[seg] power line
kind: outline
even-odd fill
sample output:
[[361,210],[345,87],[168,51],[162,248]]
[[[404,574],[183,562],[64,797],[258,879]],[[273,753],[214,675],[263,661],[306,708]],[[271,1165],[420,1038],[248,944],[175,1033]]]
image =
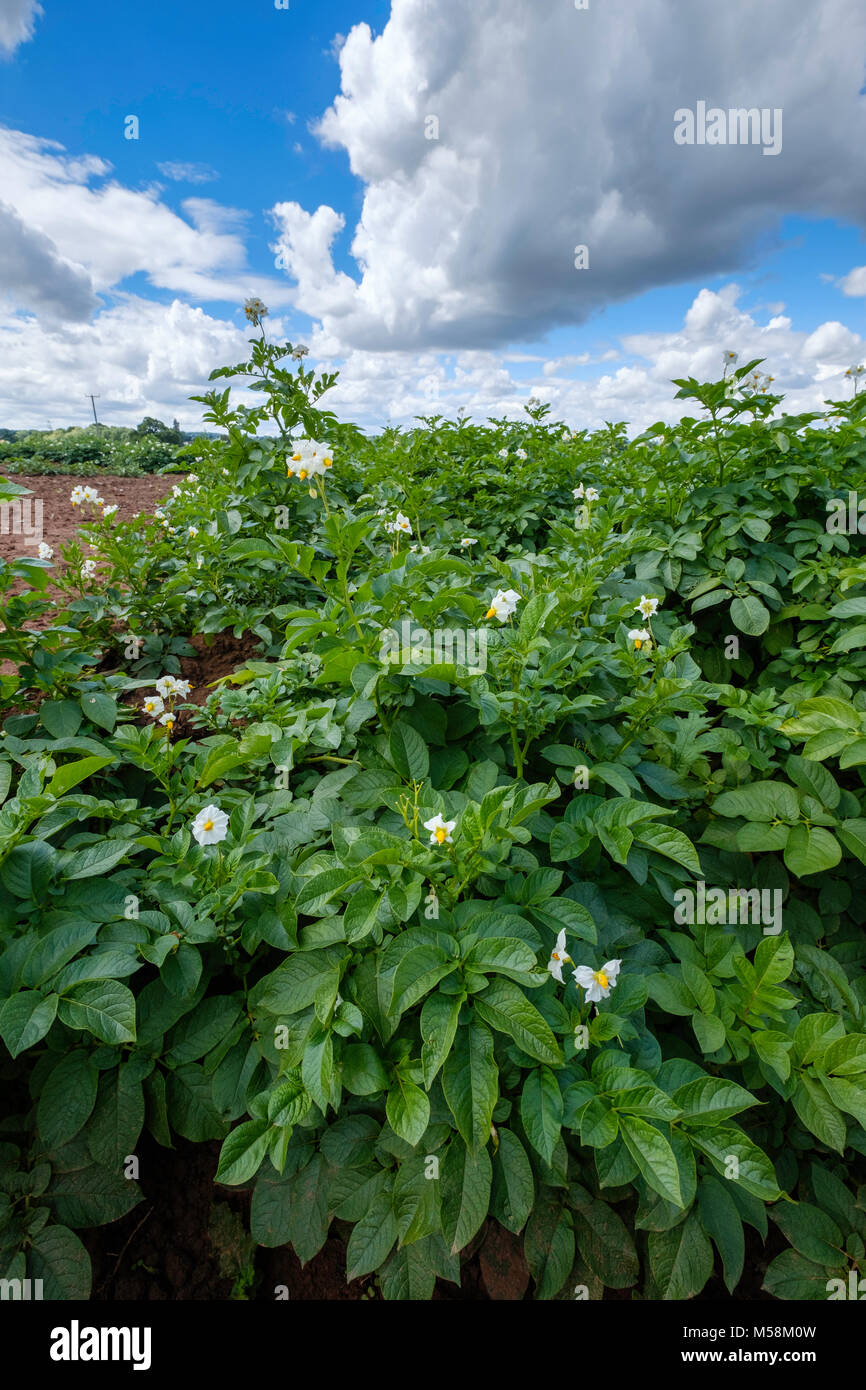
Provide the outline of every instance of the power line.
[[92,408],[93,409],[94,423],[99,424],[95,404],[95,399],[99,399],[101,396],[88,393],[85,393],[87,398],[91,400]]

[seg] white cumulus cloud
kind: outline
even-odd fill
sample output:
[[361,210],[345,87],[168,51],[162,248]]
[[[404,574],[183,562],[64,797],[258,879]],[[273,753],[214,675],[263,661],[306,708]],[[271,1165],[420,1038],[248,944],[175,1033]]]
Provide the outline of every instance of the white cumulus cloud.
[[[345,247],[342,215],[325,205],[313,210],[288,201],[274,208],[280,255],[295,285],[295,306],[320,322],[328,340],[364,350],[492,348],[585,320],[599,308],[656,286],[730,273],[745,264],[758,236],[773,236],[783,215],[800,210],[862,222],[860,190],[866,169],[866,113],[861,95],[866,9],[859,0],[822,0],[821,5],[791,6],[791,0],[729,0],[688,6],[609,0],[585,10],[533,0],[393,0],[390,21],[377,37],[365,23],[354,26],[340,49],[341,92],[315,128],[325,145],[343,151],[364,188],[362,209]],[[724,108],[782,110],[783,150],[773,159],[752,145],[683,147],[674,142],[675,112],[701,101]],[[589,246],[590,269],[574,269],[577,245]],[[355,263],[347,275],[340,259],[348,248]]]
[[[105,293],[132,275],[143,272],[154,287],[203,301],[219,300],[240,302],[251,293],[260,294],[276,307],[289,301],[290,289],[278,279],[251,275],[247,267],[246,245],[241,230],[245,214],[203,198],[189,198],[184,205],[189,222],[160,201],[159,189],[131,190],[110,177],[111,164],[95,156],[70,157],[59,144],[0,127],[0,191],[30,233],[48,238],[62,259],[84,269],[96,293]],[[0,293],[17,288],[3,279],[0,264]]]
[[33,38],[36,20],[44,13],[38,0],[0,0],[0,52],[10,55],[19,45]]

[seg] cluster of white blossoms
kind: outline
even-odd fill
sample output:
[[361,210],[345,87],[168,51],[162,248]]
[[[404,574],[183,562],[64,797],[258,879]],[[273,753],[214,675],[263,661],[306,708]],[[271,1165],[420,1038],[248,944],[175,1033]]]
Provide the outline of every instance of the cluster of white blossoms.
[[199,844],[204,846],[219,843],[225,839],[228,833],[229,818],[217,805],[209,805],[201,810],[195,818],[192,825],[192,834]]
[[186,697],[191,693],[191,683],[168,675],[159,679],[155,684],[156,694],[146,697],[142,707],[144,713],[164,726],[171,733],[178,718],[172,708],[175,699]]
[[764,375],[756,370],[739,383],[732,379],[728,382],[728,394],[735,394],[738,390],[741,395],[749,396],[767,394],[776,378],[771,375]]
[[504,591],[500,590],[494,595],[485,617],[489,619],[495,617],[503,624],[509,619],[516,610],[517,605],[521,600],[521,595],[512,589]]
[[301,482],[312,476],[321,476],[333,465],[331,445],[323,442],[307,439],[302,439],[295,444],[287,470],[289,477],[297,475]]
[[845,376],[854,380],[855,386],[855,391],[859,380],[866,372],[866,366],[861,364],[857,365],[853,365],[846,370]]
[[247,319],[257,327],[263,318],[267,316],[269,312],[267,307],[259,297],[253,296],[245,301],[244,310]]
[[[525,461],[529,458],[527,453],[522,447],[515,450],[515,457],[521,461]],[[498,456],[504,460],[506,460],[510,457],[509,450],[504,447],[498,451]]]
[[[615,959],[605,963],[598,971],[589,966],[578,966],[571,972],[577,985],[586,991],[586,1003],[596,1003],[609,996],[612,989],[616,987],[618,976],[622,963],[621,959]],[[551,953],[547,967],[552,976],[561,984],[563,983],[562,970],[566,963],[574,964],[573,959],[565,952],[566,932],[563,928],[558,935],[555,947]]]
[[88,486],[76,485],[73,489],[70,495],[71,506],[76,507],[86,502],[103,507],[105,506],[105,501],[98,493],[95,488]]
[[108,519],[118,511],[118,504],[107,504],[94,487],[87,485],[75,485],[70,495],[70,502],[73,507],[77,507],[86,503],[90,503],[101,508],[103,519]]
[[405,515],[398,511],[396,517],[392,520],[384,522],[384,529],[388,534],[399,533],[412,534],[412,528],[410,520]]
[[456,828],[457,820],[447,821],[439,814],[438,814],[424,823],[424,828],[430,832],[430,844],[441,846],[444,843],[453,843],[451,832]]
[[[633,643],[636,650],[644,650],[648,652],[652,646],[652,633],[646,628],[628,630],[628,639]],[[636,609],[646,620],[654,616],[659,606],[659,598],[642,596]]]
[[600,497],[600,493],[593,487],[585,487],[581,482],[578,487],[572,490],[572,496],[577,500],[585,500],[589,502],[599,501]]
[[97,567],[96,562],[92,559],[87,559],[83,562],[82,569],[82,575],[86,578],[93,578],[97,572]]
[[156,691],[164,698],[189,696],[192,688],[190,682],[178,679],[171,675],[167,675],[156,681]]
[[40,542],[38,549],[38,559],[45,561],[53,560],[54,552],[51,546],[44,542]]

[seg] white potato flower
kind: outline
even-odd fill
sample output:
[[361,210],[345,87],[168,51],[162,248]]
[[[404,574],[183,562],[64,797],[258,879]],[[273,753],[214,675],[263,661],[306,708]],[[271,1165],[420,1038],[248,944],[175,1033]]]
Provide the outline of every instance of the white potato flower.
[[297,475],[301,482],[314,475],[321,476],[333,463],[331,446],[327,443],[309,439],[302,439],[294,444],[287,471],[289,476]]
[[504,448],[499,451],[499,457],[503,459],[507,459],[509,455],[507,448]]
[[565,952],[566,932],[564,928],[559,932],[555,946],[552,951],[546,968],[559,983],[563,983],[562,972],[564,963],[571,962],[571,957]]
[[503,624],[516,610],[517,604],[522,598],[513,588],[505,591],[499,590],[495,595],[485,616],[489,618],[496,617]]
[[76,485],[73,489],[70,495],[70,501],[73,506],[78,506],[85,502],[91,502],[97,505],[104,505],[104,500],[100,497],[95,488],[88,486]]
[[166,711],[159,719],[159,723],[167,728],[170,733],[173,729],[177,718],[175,714],[170,711]]
[[440,813],[424,823],[424,828],[430,831],[430,844],[435,845],[441,845],[445,843],[452,843],[452,832],[456,826],[456,820],[450,821],[444,820]]
[[585,490],[585,499],[590,502],[596,501],[600,500],[600,494],[597,489],[590,487]]
[[155,687],[158,693],[165,698],[189,695],[192,689],[190,682],[178,679],[171,675],[166,675],[155,682]]
[[245,301],[244,310],[247,319],[255,325],[258,325],[263,318],[268,315],[268,309],[261,299],[257,296],[253,296]]
[[611,990],[616,987],[617,980],[622,962],[620,958],[605,963],[600,970],[596,971],[587,966],[578,966],[573,972],[573,976],[577,984],[586,991],[586,1002],[597,1003],[602,999],[609,997]]
[[54,552],[51,546],[42,541],[38,547],[38,558],[44,561],[49,561],[53,559]]
[[518,459],[523,460],[527,460],[528,456],[527,452],[521,448],[516,451],[516,455]]
[[104,504],[102,510],[103,518],[107,520],[118,511],[118,504]]
[[150,717],[155,719],[163,713],[165,708],[163,699],[158,695],[154,695],[146,698],[142,707],[144,712]]
[[461,548],[467,548],[478,543],[478,539],[473,537],[465,537],[461,539],[460,544]]
[[97,571],[96,561],[88,559],[83,562],[82,570],[83,576],[87,578],[91,578],[95,576]]
[[229,818],[217,805],[207,805],[196,817],[192,826],[192,834],[199,844],[204,845],[215,844],[224,840],[228,833]]
[[655,615],[659,606],[659,599],[654,597],[649,597],[642,595],[635,611],[639,611],[643,617],[648,619]]
[[640,650],[644,648],[648,651],[651,649],[652,641],[650,632],[646,629],[633,629],[628,632],[628,639],[632,641],[636,650]]

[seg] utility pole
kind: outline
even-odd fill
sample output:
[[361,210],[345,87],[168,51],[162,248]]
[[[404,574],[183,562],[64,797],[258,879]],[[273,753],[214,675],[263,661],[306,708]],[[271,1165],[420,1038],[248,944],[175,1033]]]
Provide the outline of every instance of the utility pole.
[[91,401],[95,425],[99,423],[98,421],[95,403],[95,399],[101,398],[99,396],[88,393],[86,395]]

